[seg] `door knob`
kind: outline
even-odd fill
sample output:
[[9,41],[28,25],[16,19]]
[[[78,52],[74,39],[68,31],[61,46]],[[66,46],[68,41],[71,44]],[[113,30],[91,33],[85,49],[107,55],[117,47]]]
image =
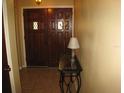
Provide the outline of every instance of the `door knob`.
[[8,68],[4,68],[5,71],[11,71],[11,68],[9,66]]

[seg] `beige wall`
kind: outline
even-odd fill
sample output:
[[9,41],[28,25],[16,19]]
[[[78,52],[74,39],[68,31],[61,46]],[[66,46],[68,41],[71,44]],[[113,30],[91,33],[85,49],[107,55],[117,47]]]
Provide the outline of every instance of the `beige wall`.
[[33,7],[37,8],[50,7],[59,7],[57,6],[62,7],[70,6],[73,7],[74,3],[74,1],[72,0],[43,0],[41,4],[39,5],[40,6],[36,5],[35,0],[15,0],[15,10],[16,24],[17,39],[18,43],[17,41],[18,45],[18,54],[20,55],[19,58],[19,64],[20,66],[24,66],[25,64],[25,55],[24,50],[25,52],[24,47],[25,47],[24,44],[23,35],[24,37],[23,30],[22,13],[22,9],[25,8],[32,8],[30,7],[34,8]]
[[14,10],[14,0],[3,0],[3,17],[4,21],[5,37],[6,45],[7,53],[8,65],[10,66],[11,70],[9,74],[10,74],[10,79],[11,83],[12,93],[21,93],[21,89],[20,80],[19,74],[18,59],[17,52],[16,41],[15,26]]
[[81,48],[77,51],[80,61],[84,70],[82,74],[82,93],[121,93],[121,84],[120,61],[120,13],[120,0],[75,0],[75,33],[79,40]]
[[[120,1],[118,0],[75,0],[75,34],[78,38],[80,43],[80,48],[77,52],[79,56],[78,57],[80,58],[81,64],[84,70],[82,73],[82,89],[81,89],[83,93],[120,93]],[[16,30],[18,39],[18,43],[19,47],[18,52],[20,55],[20,66],[24,65],[24,60],[25,60],[24,56],[23,39],[22,18],[21,11],[22,7],[44,7],[65,6],[73,6],[73,0],[44,0],[40,6],[37,6],[34,1],[35,0],[15,0],[15,6],[16,26]]]

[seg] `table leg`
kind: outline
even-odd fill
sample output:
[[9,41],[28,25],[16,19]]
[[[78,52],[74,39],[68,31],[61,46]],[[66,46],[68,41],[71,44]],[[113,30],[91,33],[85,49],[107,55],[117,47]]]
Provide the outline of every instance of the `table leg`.
[[78,86],[77,91],[77,93],[79,93],[81,86],[81,79],[80,75],[81,74],[77,75],[76,79],[77,79]]
[[63,85],[64,81],[64,76],[61,72],[60,75],[59,86],[60,84],[61,93],[64,93],[64,89]]

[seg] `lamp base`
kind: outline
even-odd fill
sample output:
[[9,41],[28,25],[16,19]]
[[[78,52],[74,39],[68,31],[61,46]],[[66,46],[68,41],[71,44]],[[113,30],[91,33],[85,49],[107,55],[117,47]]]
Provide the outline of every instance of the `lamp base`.
[[71,60],[71,68],[74,69],[76,68],[75,65],[76,67],[75,63],[75,59],[73,57]]

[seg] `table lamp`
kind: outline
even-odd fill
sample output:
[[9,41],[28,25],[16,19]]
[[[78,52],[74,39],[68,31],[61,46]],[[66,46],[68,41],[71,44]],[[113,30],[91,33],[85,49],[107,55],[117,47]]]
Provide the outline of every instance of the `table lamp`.
[[74,56],[75,58],[75,49],[78,49],[79,48],[79,44],[77,38],[75,37],[71,37],[69,42],[68,47],[70,49],[72,49],[72,56],[71,61],[71,65],[74,64],[75,60]]

